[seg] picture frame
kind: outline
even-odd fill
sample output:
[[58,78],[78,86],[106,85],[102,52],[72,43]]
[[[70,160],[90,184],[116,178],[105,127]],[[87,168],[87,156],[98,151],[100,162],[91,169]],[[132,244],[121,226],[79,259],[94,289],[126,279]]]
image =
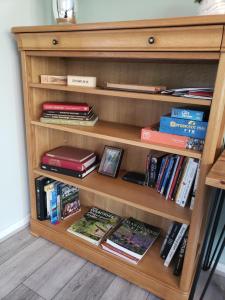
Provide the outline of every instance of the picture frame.
[[105,146],[104,149],[101,160],[100,165],[98,171],[98,173],[115,178],[119,175],[118,174],[122,159],[124,151],[122,148],[120,148],[109,146]]

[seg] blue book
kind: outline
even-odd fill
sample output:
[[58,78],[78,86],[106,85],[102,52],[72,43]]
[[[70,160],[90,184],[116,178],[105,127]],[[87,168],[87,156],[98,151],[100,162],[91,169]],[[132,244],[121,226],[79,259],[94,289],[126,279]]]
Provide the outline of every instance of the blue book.
[[164,194],[164,192],[167,186],[167,184],[169,180],[170,176],[174,163],[175,158],[173,156],[169,158],[168,166],[167,167],[165,171],[165,177],[164,177],[160,193],[163,194]]
[[208,122],[197,121],[182,119],[165,116],[160,117],[160,126],[159,131],[161,132],[178,135],[190,137],[198,139],[205,139],[206,134],[207,130]]
[[171,113],[171,117],[184,119],[198,121],[203,121],[204,119],[205,113],[206,112],[197,110],[186,108],[172,108]]
[[58,204],[57,199],[57,183],[58,185],[57,181],[54,185],[54,188],[51,193],[52,193],[52,195],[50,203],[50,220],[52,224],[57,224],[58,222],[57,204]]

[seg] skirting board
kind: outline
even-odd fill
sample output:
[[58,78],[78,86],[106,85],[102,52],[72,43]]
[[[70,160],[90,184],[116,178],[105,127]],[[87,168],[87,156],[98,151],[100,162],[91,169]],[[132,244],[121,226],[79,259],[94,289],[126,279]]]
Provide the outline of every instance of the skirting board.
[[0,242],[1,242],[7,239],[16,233],[23,229],[29,225],[30,215],[27,215],[27,216],[18,222],[10,226],[6,229],[0,232]]

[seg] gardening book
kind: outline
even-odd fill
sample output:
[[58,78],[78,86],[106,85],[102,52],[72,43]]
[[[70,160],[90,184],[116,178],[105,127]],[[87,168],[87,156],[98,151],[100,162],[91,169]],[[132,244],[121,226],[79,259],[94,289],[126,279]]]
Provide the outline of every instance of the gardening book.
[[148,250],[160,234],[160,229],[151,225],[142,222],[130,217],[130,218],[124,220],[117,230],[116,230],[108,237],[106,242],[113,247],[118,249],[140,260]]
[[67,230],[71,233],[92,243],[96,245],[100,244],[103,238],[105,238],[108,233],[117,225],[118,225],[121,220],[119,216],[95,207],[93,207],[79,220],[70,226]]

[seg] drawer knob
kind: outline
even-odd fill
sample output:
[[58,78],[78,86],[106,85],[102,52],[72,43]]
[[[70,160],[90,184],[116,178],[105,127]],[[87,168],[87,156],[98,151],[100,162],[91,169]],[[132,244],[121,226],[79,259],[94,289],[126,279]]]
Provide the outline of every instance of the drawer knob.
[[53,46],[54,45],[60,44],[59,43],[57,39],[53,39],[52,42]]
[[155,38],[153,37],[149,37],[148,42],[150,44],[154,44],[155,42]]

